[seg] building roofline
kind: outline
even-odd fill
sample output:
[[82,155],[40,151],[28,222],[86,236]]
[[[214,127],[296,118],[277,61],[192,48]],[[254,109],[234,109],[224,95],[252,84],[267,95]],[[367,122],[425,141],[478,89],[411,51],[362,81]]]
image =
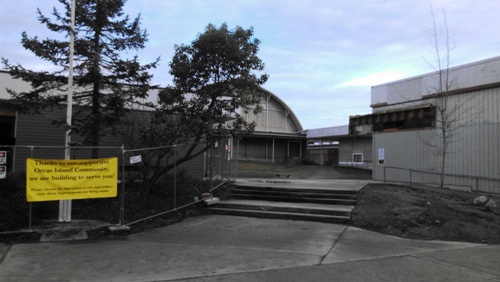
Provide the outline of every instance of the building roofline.
[[292,120],[296,125],[298,129],[298,131],[303,131],[303,128],[299,120],[291,108],[281,99],[275,94],[270,91],[266,89],[261,86],[258,86],[262,91],[269,94],[284,108],[288,111],[289,111],[289,115]]
[[[418,75],[405,78],[384,83],[371,86],[371,88],[373,88],[392,85],[392,84],[396,84],[412,80],[419,78],[423,78],[429,76],[440,73],[438,69],[437,71],[434,71]],[[478,61],[476,61],[451,67],[448,68],[449,71],[452,71],[461,69],[490,62],[495,61],[500,61],[500,56],[496,56],[496,57],[489,58]],[[442,71],[446,69],[446,68],[442,70]]]

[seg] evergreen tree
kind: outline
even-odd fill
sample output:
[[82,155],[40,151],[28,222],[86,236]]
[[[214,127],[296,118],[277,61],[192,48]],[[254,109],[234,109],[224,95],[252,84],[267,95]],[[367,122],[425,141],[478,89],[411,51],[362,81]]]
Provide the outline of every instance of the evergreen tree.
[[[143,49],[147,40],[146,29],[141,29],[141,16],[131,19],[122,12],[126,0],[76,0],[74,64],[74,90],[73,99],[75,107],[71,130],[83,136],[85,145],[99,146],[105,127],[114,125],[133,103],[147,97],[152,75],[147,71],[156,67],[159,59],[151,63],[141,65],[137,56],[125,60],[121,55],[126,51]],[[32,92],[18,92],[8,89],[13,98],[2,105],[29,114],[34,114],[45,108],[66,105],[68,85],[69,40],[43,39],[28,36],[26,32],[22,33],[22,46],[39,57],[55,65],[57,71],[37,71],[29,70],[19,65],[10,64],[7,59],[2,58],[4,66],[14,78],[19,78],[31,84]],[[51,31],[69,36],[71,25],[71,0],[58,0],[65,8],[64,14],[54,8],[51,17],[46,16],[37,8],[38,20]],[[62,125],[66,121],[57,121]]]
[[225,23],[218,28],[211,24],[207,26],[205,32],[198,35],[197,39],[188,45],[175,46],[175,53],[170,65],[170,73],[174,78],[174,85],[168,87],[159,93],[159,113],[164,113],[170,114],[172,110],[180,119],[182,124],[188,124],[189,132],[185,136],[196,137],[203,136],[211,142],[217,141],[230,135],[244,134],[253,132],[255,124],[245,122],[245,113],[252,109],[257,114],[260,110],[260,93],[262,93],[260,86],[267,81],[268,75],[263,73],[265,65],[257,55],[259,48],[260,41],[253,37],[253,29],[244,29],[238,26],[231,31]]

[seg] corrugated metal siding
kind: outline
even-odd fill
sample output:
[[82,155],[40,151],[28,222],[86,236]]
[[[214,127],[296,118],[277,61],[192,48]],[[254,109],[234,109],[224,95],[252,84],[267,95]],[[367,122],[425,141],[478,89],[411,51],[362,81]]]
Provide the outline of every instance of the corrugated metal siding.
[[[433,130],[422,130],[418,131],[406,131],[385,133],[373,134],[373,140],[374,164],[373,175],[374,180],[384,180],[384,167],[395,167],[405,169],[423,170],[432,172],[437,170],[436,157],[423,140],[427,140],[432,139],[435,135]],[[386,179],[397,181],[409,181],[409,175],[406,170],[386,169]],[[377,164],[378,158],[378,149],[384,149],[385,162],[384,165]]]
[[355,166],[367,169],[372,169],[373,164],[372,143],[372,138],[362,137],[343,137],[339,139],[339,158],[338,162],[339,166],[352,166],[353,154],[363,154],[363,164],[355,164]]
[[[462,126],[456,130],[448,153],[445,173],[493,178],[500,179],[500,151],[498,147],[500,142],[500,89],[496,88],[457,95],[449,96],[450,107],[461,105],[459,116],[462,120]],[[373,173],[374,180],[383,180],[383,167],[396,167],[434,172],[438,172],[440,168],[440,156],[426,142],[435,143],[440,136],[437,128],[433,130],[425,130],[405,131],[375,134],[373,138],[373,151],[375,163],[378,159],[377,153],[379,148],[385,148],[385,165],[375,165]],[[386,177],[392,181],[409,181],[409,172],[404,170],[386,169]],[[446,181],[449,185],[466,186],[475,189],[477,184],[476,180],[460,177],[447,177]],[[480,189],[485,192],[500,193],[500,183],[491,181],[478,181]],[[412,182],[438,183],[439,177],[420,173],[412,173]]]
[[30,115],[18,114],[16,118],[16,145],[32,145],[36,144],[48,146],[65,146],[65,129],[61,127],[57,127],[51,124],[50,119],[55,118],[60,119],[64,119],[66,112],[63,110],[59,110],[55,109],[54,111],[44,110],[39,115]]

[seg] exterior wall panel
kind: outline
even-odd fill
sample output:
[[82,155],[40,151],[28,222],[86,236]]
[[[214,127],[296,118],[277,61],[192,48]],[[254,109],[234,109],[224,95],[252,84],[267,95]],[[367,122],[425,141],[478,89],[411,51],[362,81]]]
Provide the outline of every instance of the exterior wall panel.
[[32,115],[18,114],[16,118],[16,145],[29,145],[38,144],[48,146],[65,146],[65,129],[52,125],[50,119],[55,118],[64,119],[66,114],[64,110],[56,110],[52,111],[44,110],[38,115]]
[[[373,163],[372,142],[372,138],[354,137],[343,137],[339,139],[339,158],[338,162],[339,166],[352,166],[367,169],[372,169]],[[363,162],[353,162],[353,154],[363,154]]]
[[[378,85],[372,87],[372,105],[388,103],[389,104],[400,103],[404,103],[408,101],[415,101],[428,94],[436,93],[439,77],[439,72],[430,73],[384,84]],[[455,67],[449,69],[449,80],[451,83],[451,89],[460,89],[476,87],[477,86],[498,83],[500,80],[500,56]]]
[[[500,182],[475,179],[464,176],[473,176],[500,179],[500,151],[498,147],[500,143],[500,115],[498,110],[500,106],[500,88],[494,88],[448,96],[450,109],[458,109],[458,114],[454,117],[458,118],[456,129],[453,133],[449,150],[447,155],[445,173],[459,175],[445,178],[447,184],[474,190],[478,188],[483,192],[494,193],[500,193]],[[385,165],[376,164],[373,171],[374,180],[384,180],[384,167],[397,167],[403,169],[419,170],[439,173],[441,156],[428,144],[436,144],[440,137],[439,128],[427,130],[412,130],[396,132],[373,134],[373,148],[375,164],[378,159],[377,153],[379,148],[385,148]],[[409,171],[397,169],[387,168],[385,178],[394,181],[401,181],[408,182],[410,178]],[[412,182],[431,183],[439,183],[439,177],[431,174],[412,172]]]

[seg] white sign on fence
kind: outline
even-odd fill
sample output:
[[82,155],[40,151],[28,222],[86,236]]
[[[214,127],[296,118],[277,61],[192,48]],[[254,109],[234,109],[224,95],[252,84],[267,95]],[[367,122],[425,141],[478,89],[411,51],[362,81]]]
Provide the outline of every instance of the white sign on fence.
[[6,164],[7,162],[7,152],[5,151],[0,151],[0,164]]
[[7,167],[2,165],[0,165],[0,179],[5,179],[6,177]]
[[140,155],[136,156],[130,157],[130,164],[133,164],[142,162],[142,157],[143,156]]

